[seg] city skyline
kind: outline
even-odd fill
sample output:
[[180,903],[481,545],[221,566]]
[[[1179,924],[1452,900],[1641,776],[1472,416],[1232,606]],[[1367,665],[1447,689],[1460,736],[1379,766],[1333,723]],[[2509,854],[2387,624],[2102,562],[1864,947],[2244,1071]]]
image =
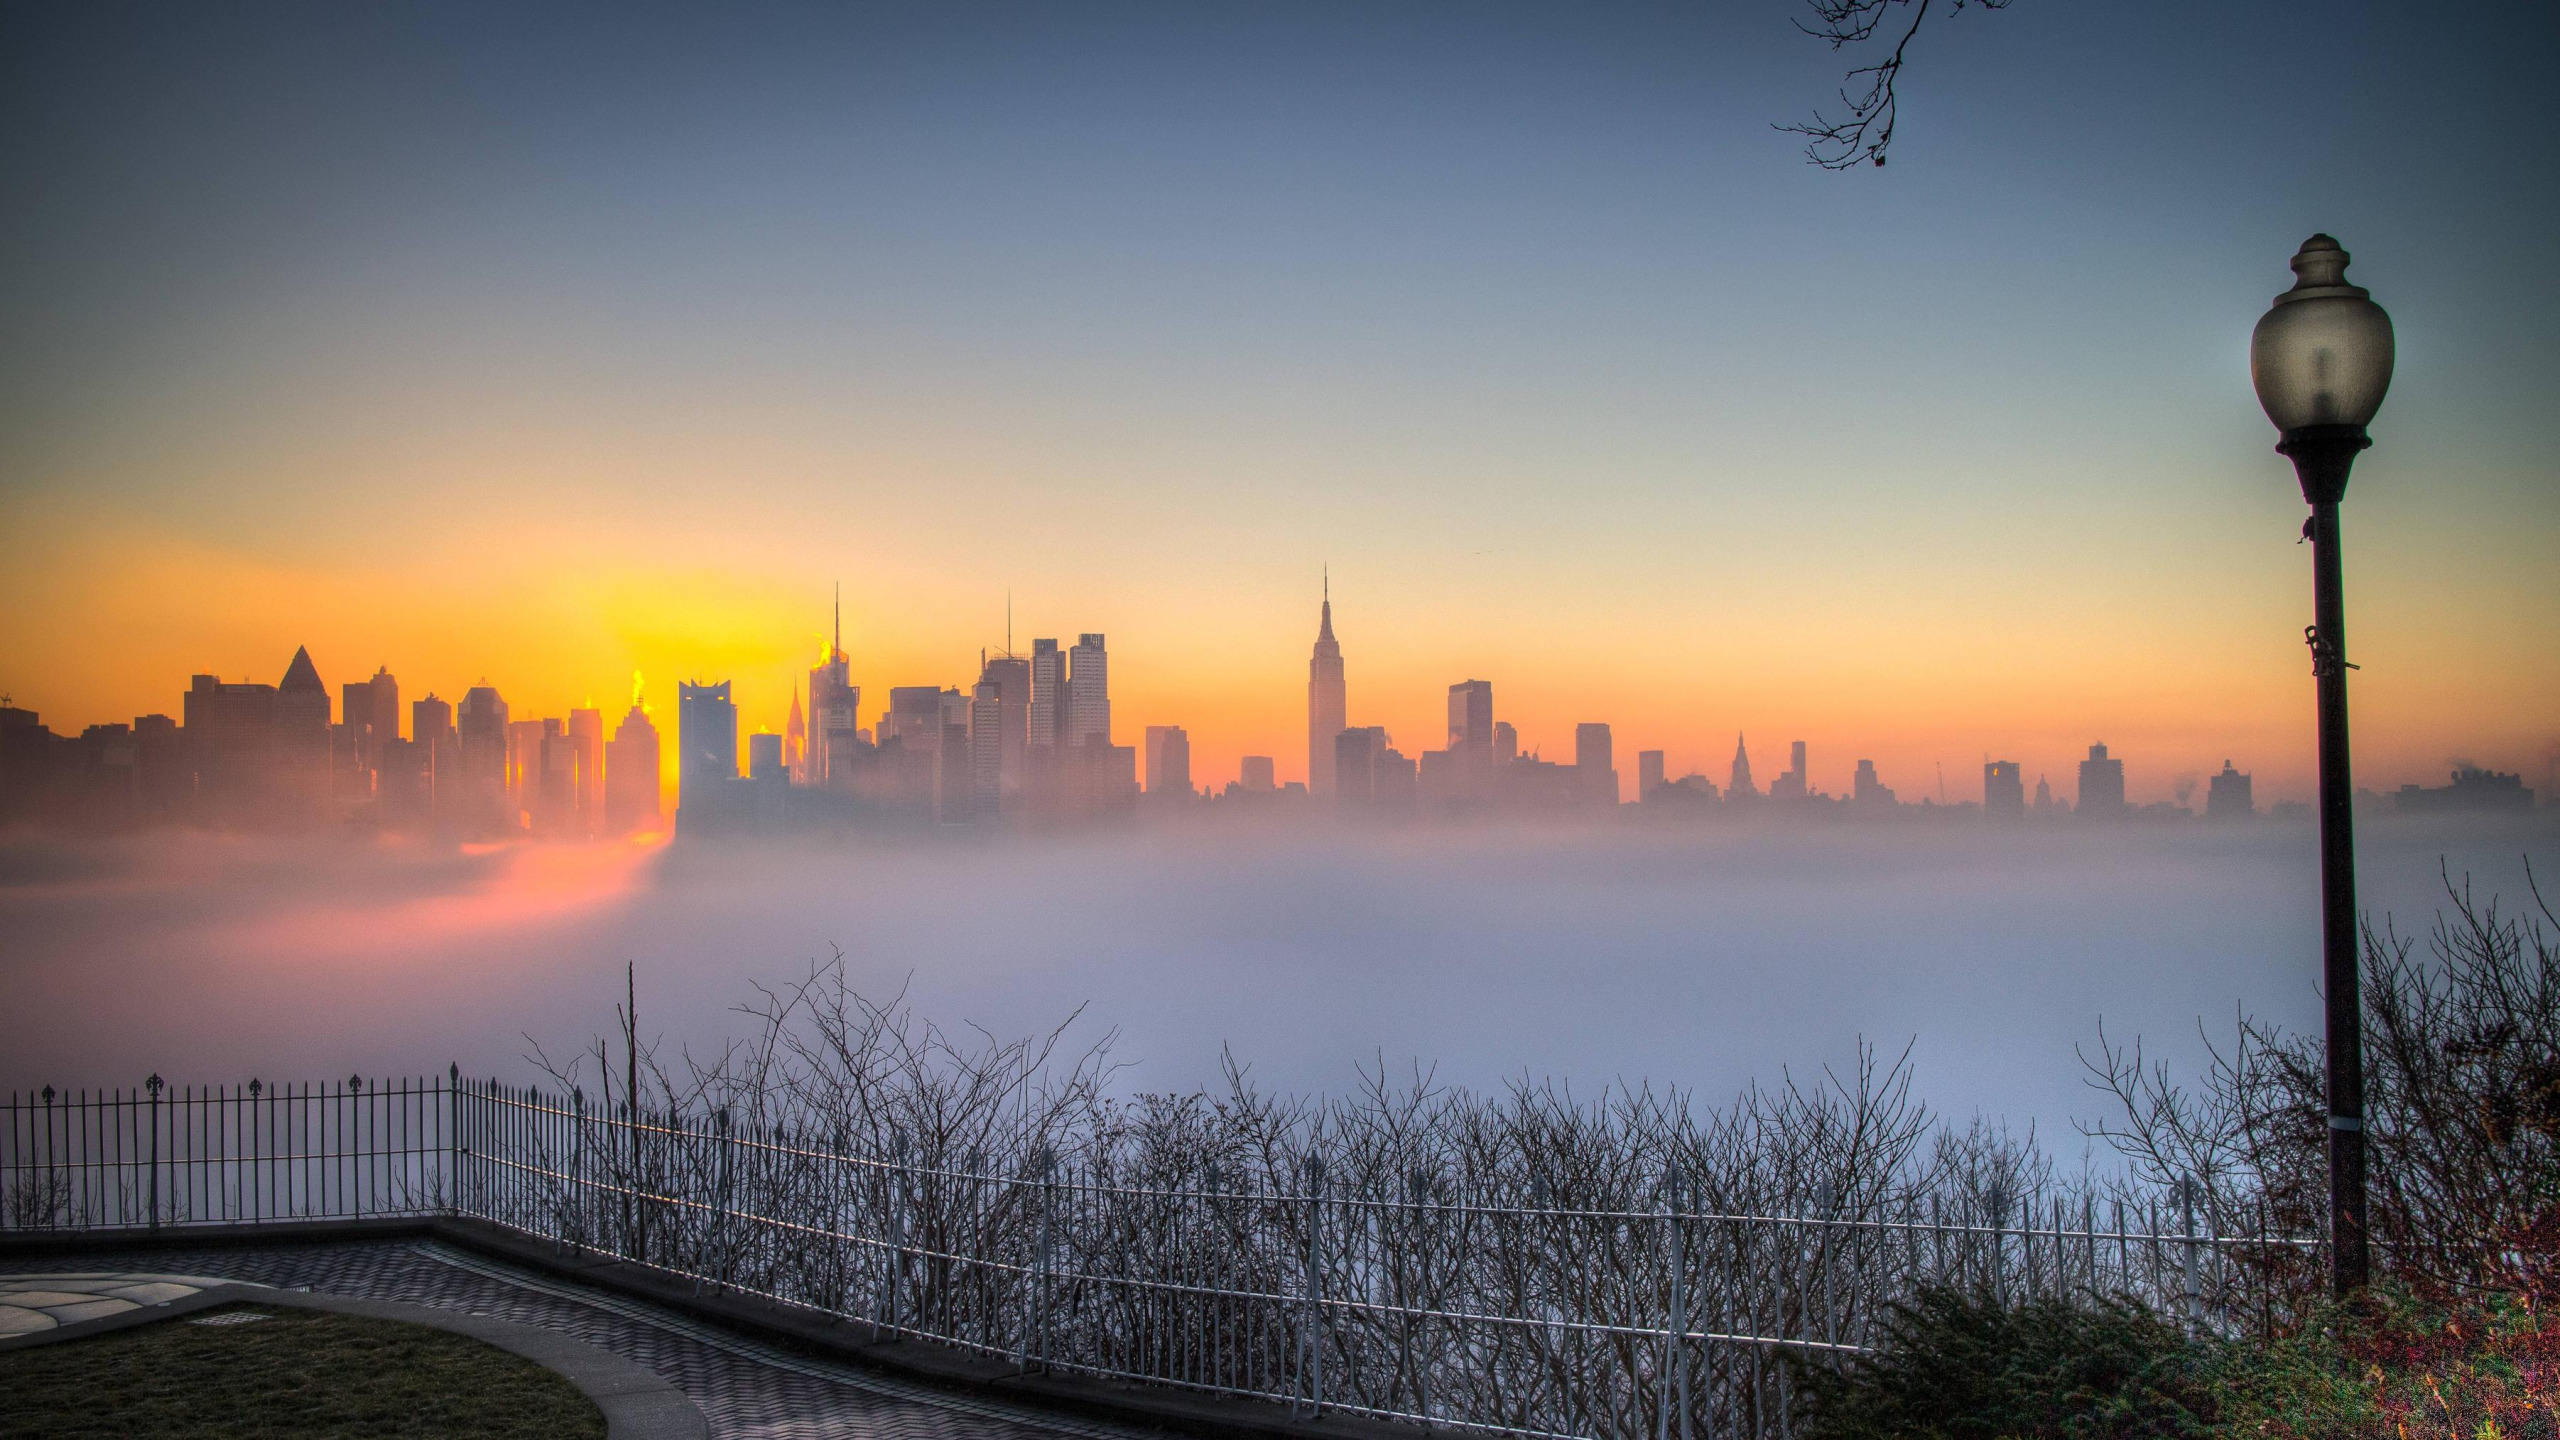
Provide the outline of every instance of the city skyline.
[[[1198,774],[1301,751],[1308,599],[1326,562],[1341,573],[1360,717],[1419,747],[1456,678],[1492,678],[1529,743],[1561,756],[1595,695],[1676,769],[1720,774],[1737,728],[1834,758],[1866,754],[1906,793],[1995,755],[2056,775],[2098,736],[2180,775],[2244,756],[2266,797],[2310,793],[2298,495],[2248,387],[2246,341],[2304,234],[2336,233],[2401,327],[2402,373],[2358,478],[2345,558],[2357,601],[2356,760],[2374,784],[2432,778],[2457,756],[2540,777],[2560,736],[2560,499],[2539,417],[2554,386],[2549,198],[2475,145],[2481,107],[2535,91],[2517,56],[2402,8],[2348,4],[2308,35],[2278,10],[2022,7],[1947,25],[1890,168],[1824,175],[1771,128],[1840,78],[1778,9],[1077,16],[1024,8],[992,32],[929,14],[719,27],[668,15],[599,30],[555,16],[138,17],[60,10],[16,18],[9,165],[30,223],[6,237],[0,486],[0,689],[68,724],[164,710],[172,675],[272,676],[290,648],[451,696],[486,673],[543,715],[704,674],[734,681],[748,728],[783,728],[843,576],[845,638],[867,685],[965,679],[1017,594],[1024,633],[1114,635],[1130,719],[1186,726]],[[2144,82],[2083,82],[2099,53]]]
[[[925,820],[943,824],[1080,823],[1147,800],[1293,792],[1329,808],[1496,814],[1560,813],[1592,803],[1845,805],[1853,815],[1941,807],[2015,819],[2031,814],[2250,816],[2264,790],[2226,754],[2217,772],[2135,773],[2101,740],[2070,765],[2068,793],[2039,767],[1983,753],[1978,780],[1947,787],[1944,761],[1933,762],[1931,786],[1888,774],[1868,752],[1814,767],[1808,740],[1789,741],[1786,768],[1760,787],[1740,731],[1722,784],[1644,735],[1622,749],[1611,720],[1576,720],[1569,749],[1556,756],[1498,712],[1493,681],[1470,678],[1445,687],[1445,731],[1397,735],[1347,704],[1354,662],[1336,635],[1329,572],[1322,577],[1303,732],[1307,769],[1294,776],[1273,755],[1239,753],[1231,781],[1194,767],[1191,731],[1168,715],[1139,721],[1140,744],[1118,745],[1106,634],[1081,631],[1071,649],[1040,636],[1024,658],[1007,649],[979,652],[977,677],[965,684],[872,686],[872,708],[843,641],[840,586],[821,658],[787,697],[784,727],[743,728],[733,679],[676,681],[675,732],[662,737],[639,675],[609,744],[602,709],[573,706],[564,718],[532,716],[484,679],[455,704],[430,691],[403,709],[400,680],[387,665],[341,686],[337,709],[307,647],[299,647],[276,685],[196,673],[184,697],[182,726],[163,712],[66,732],[51,743],[67,755],[73,740],[144,772],[134,802],[163,820],[183,813],[169,799],[173,782],[206,798],[186,815],[200,822],[256,820],[289,794],[368,804],[377,821],[476,833],[588,836],[653,827],[662,814],[689,834]],[[2453,760],[2450,785],[2367,783],[2406,810],[2532,806],[2525,775]],[[41,712],[8,708],[12,812],[18,812]],[[2268,794],[2272,812],[2299,811],[2299,801]],[[251,803],[234,795],[264,786],[277,794]],[[631,778],[644,755],[648,781]]]

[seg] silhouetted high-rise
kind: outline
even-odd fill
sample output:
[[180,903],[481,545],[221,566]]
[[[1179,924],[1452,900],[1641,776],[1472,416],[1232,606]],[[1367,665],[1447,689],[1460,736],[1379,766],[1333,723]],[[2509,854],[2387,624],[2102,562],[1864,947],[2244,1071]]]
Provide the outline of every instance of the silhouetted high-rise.
[[2080,817],[2090,819],[2108,819],[2120,817],[2126,813],[2125,783],[2122,759],[2109,757],[2106,745],[2100,743],[2091,745],[2088,756],[2078,767],[2078,795],[2075,808]]
[[1311,793],[1322,796],[1337,793],[1337,737],[1348,727],[1343,657],[1330,620],[1329,571],[1325,579],[1319,631],[1310,661],[1308,692],[1308,785]]
[[1493,707],[1492,686],[1489,681],[1467,680],[1450,686],[1448,696],[1448,748],[1453,752],[1462,752],[1490,762],[1493,750]]
[[737,710],[731,699],[731,681],[710,684],[687,682],[678,685],[679,716],[678,801],[679,824],[685,823],[685,811],[705,802],[715,811],[723,803],[718,797],[727,783],[738,778]]
[[1618,778],[1613,764],[1613,741],[1610,726],[1604,723],[1584,722],[1576,726],[1576,766],[1581,782],[1595,800],[1605,798],[1606,802],[1614,805],[1620,801]]
[[1640,751],[1638,756],[1639,766],[1638,801],[1642,801],[1650,798],[1666,784],[1665,765],[1665,752],[1658,749]]
[[1187,732],[1180,726],[1148,726],[1145,731],[1145,792],[1149,797],[1170,796],[1189,799],[1193,794]]
[[608,748],[606,771],[606,824],[611,833],[624,833],[652,824],[661,813],[661,771],[660,736],[641,705],[636,700],[619,723]]
[[1001,740],[998,759],[999,787],[1002,808],[1009,813],[1020,808],[1028,790],[1028,730],[1033,699],[1033,671],[1031,661],[1009,654],[982,659],[981,684],[994,684],[1001,713]]
[[2219,774],[2210,777],[2206,810],[2207,818],[2216,820],[2245,819],[2255,815],[2253,796],[2252,776],[2237,771],[2228,758]]
[[1728,787],[1728,796],[1734,798],[1757,796],[1759,792],[1753,780],[1751,767],[1744,738],[1738,733],[1736,752],[1731,766]]
[[1253,793],[1269,793],[1277,788],[1274,761],[1273,757],[1248,755],[1241,758],[1238,784],[1240,789]]
[[840,601],[838,602],[834,632],[824,659],[809,673],[808,757],[801,768],[808,784],[837,789],[851,788],[854,757],[858,745],[860,689],[849,681],[849,661],[841,646]]
[[1112,721],[1108,682],[1108,657],[1103,633],[1083,633],[1070,651],[1064,738],[1069,748],[1084,746],[1107,746],[1111,743]]
[[576,785],[577,805],[576,828],[580,834],[593,834],[601,821],[606,742],[604,727],[600,710],[592,707],[577,707],[569,712],[566,731],[574,743],[578,770]]
[[1987,761],[1984,766],[1984,811],[1993,818],[2010,819],[2023,818],[2026,812],[2026,797],[2021,766],[2012,761]]

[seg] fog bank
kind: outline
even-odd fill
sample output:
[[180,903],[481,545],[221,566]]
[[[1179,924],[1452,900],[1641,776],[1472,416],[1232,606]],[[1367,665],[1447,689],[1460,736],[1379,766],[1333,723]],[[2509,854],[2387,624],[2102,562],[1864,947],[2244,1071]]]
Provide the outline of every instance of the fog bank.
[[[1523,1074],[1589,1089],[1620,1078],[1679,1084],[1719,1100],[1745,1083],[1841,1060],[1861,1036],[1893,1052],[1911,1042],[1920,1093],[1942,1113],[1985,1113],[2060,1139],[2095,1106],[2073,1053],[2101,1022],[2192,1062],[2198,1021],[2224,1033],[2239,1006],[2295,1026],[2317,1023],[2316,854],[2307,825],[2118,830],[1499,830],[1389,835],[1135,833],[1064,840],[836,848],[627,846],[471,848],[170,835],[80,846],[21,838],[0,846],[0,1088],[326,1077],[444,1069],[523,1077],[527,1035],[560,1049],[609,1027],[626,960],[637,964],[643,1029],[700,1048],[740,1029],[731,1007],[841,945],[855,981],[874,994],[905,988],[924,1016],[1010,1035],[1049,1027],[1083,1005],[1082,1034],[1117,1032],[1125,1089],[1184,1088],[1214,1081],[1224,1045],[1271,1089],[1341,1090],[1361,1064],[1434,1067],[1441,1081],[1486,1087]],[[2367,907],[2421,933],[2433,922],[2439,856],[2480,890],[2523,899],[2525,856],[2560,873],[2560,829],[2541,816],[2514,821],[2381,819],[2364,827],[2362,877]]]

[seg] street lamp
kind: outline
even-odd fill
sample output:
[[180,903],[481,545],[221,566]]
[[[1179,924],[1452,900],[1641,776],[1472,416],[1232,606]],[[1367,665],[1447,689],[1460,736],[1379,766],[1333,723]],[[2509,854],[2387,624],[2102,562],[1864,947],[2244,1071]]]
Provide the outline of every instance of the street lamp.
[[2277,450],[2292,460],[2311,514],[2303,533],[2313,548],[2316,623],[2306,630],[2317,688],[2330,1196],[2333,1290],[2341,1299],[2363,1288],[2369,1275],[2357,908],[2355,898],[2346,670],[2338,509],[2354,458],[2371,443],[2365,428],[2384,398],[2394,367],[2394,339],[2390,319],[2364,289],[2345,282],[2349,255],[2327,234],[2314,234],[2290,261],[2298,280],[2257,323],[2251,342],[2251,374],[2261,406],[2282,434]]

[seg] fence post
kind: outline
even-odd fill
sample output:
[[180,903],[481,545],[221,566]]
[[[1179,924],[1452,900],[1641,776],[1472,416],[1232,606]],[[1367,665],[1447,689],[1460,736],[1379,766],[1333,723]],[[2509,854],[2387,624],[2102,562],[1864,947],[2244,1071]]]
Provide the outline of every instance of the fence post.
[[145,1081],[149,1097],[146,1118],[148,1130],[147,1227],[156,1232],[160,1226],[159,1205],[159,1158],[160,1098],[164,1083],[160,1075],[154,1073]]
[[462,1157],[465,1152],[461,1142],[461,1086],[457,1062],[449,1062],[446,1092],[447,1104],[447,1137],[446,1156],[447,1212],[458,1217],[462,1212]]
[[883,1309],[893,1333],[903,1329],[902,1316],[909,1181],[907,1167],[908,1145],[904,1130],[893,1130],[892,1135],[890,1180],[891,1248],[883,1284],[887,1292]]
[[1681,1209],[1684,1197],[1679,1171],[1665,1171],[1662,1187],[1669,1253],[1668,1308],[1664,1354],[1665,1375],[1658,1381],[1658,1407],[1657,1432],[1661,1440],[1672,1440],[1671,1410],[1677,1400],[1680,1440],[1687,1440],[1690,1429],[1689,1375],[1684,1353],[1690,1317],[1685,1286],[1685,1226]]
[[1048,1354],[1047,1333],[1047,1303],[1051,1272],[1051,1255],[1054,1202],[1051,1172],[1054,1158],[1045,1143],[1033,1149],[1029,1173],[1039,1196],[1040,1216],[1031,1281],[1026,1301],[1024,1321],[1017,1349],[1017,1369],[1027,1371],[1036,1345],[1044,1364]]
[[1320,1254],[1324,1166],[1320,1157],[1308,1156],[1302,1170],[1307,1207],[1303,1294],[1308,1311],[1301,1324],[1301,1368],[1307,1377],[1311,1416],[1320,1416],[1324,1403],[1324,1354],[1329,1338],[1329,1318],[1323,1302]]
[[561,1226],[572,1253],[582,1255],[585,1230],[585,1192],[583,1180],[583,1153],[586,1128],[582,1086],[573,1085],[572,1096],[570,1181]]
[[2200,1334],[2203,1327],[2202,1300],[2199,1273],[2199,1247],[2196,1211],[2196,1202],[2202,1185],[2192,1177],[2183,1177],[2177,1188],[2181,1206],[2184,1307],[2190,1334]]

